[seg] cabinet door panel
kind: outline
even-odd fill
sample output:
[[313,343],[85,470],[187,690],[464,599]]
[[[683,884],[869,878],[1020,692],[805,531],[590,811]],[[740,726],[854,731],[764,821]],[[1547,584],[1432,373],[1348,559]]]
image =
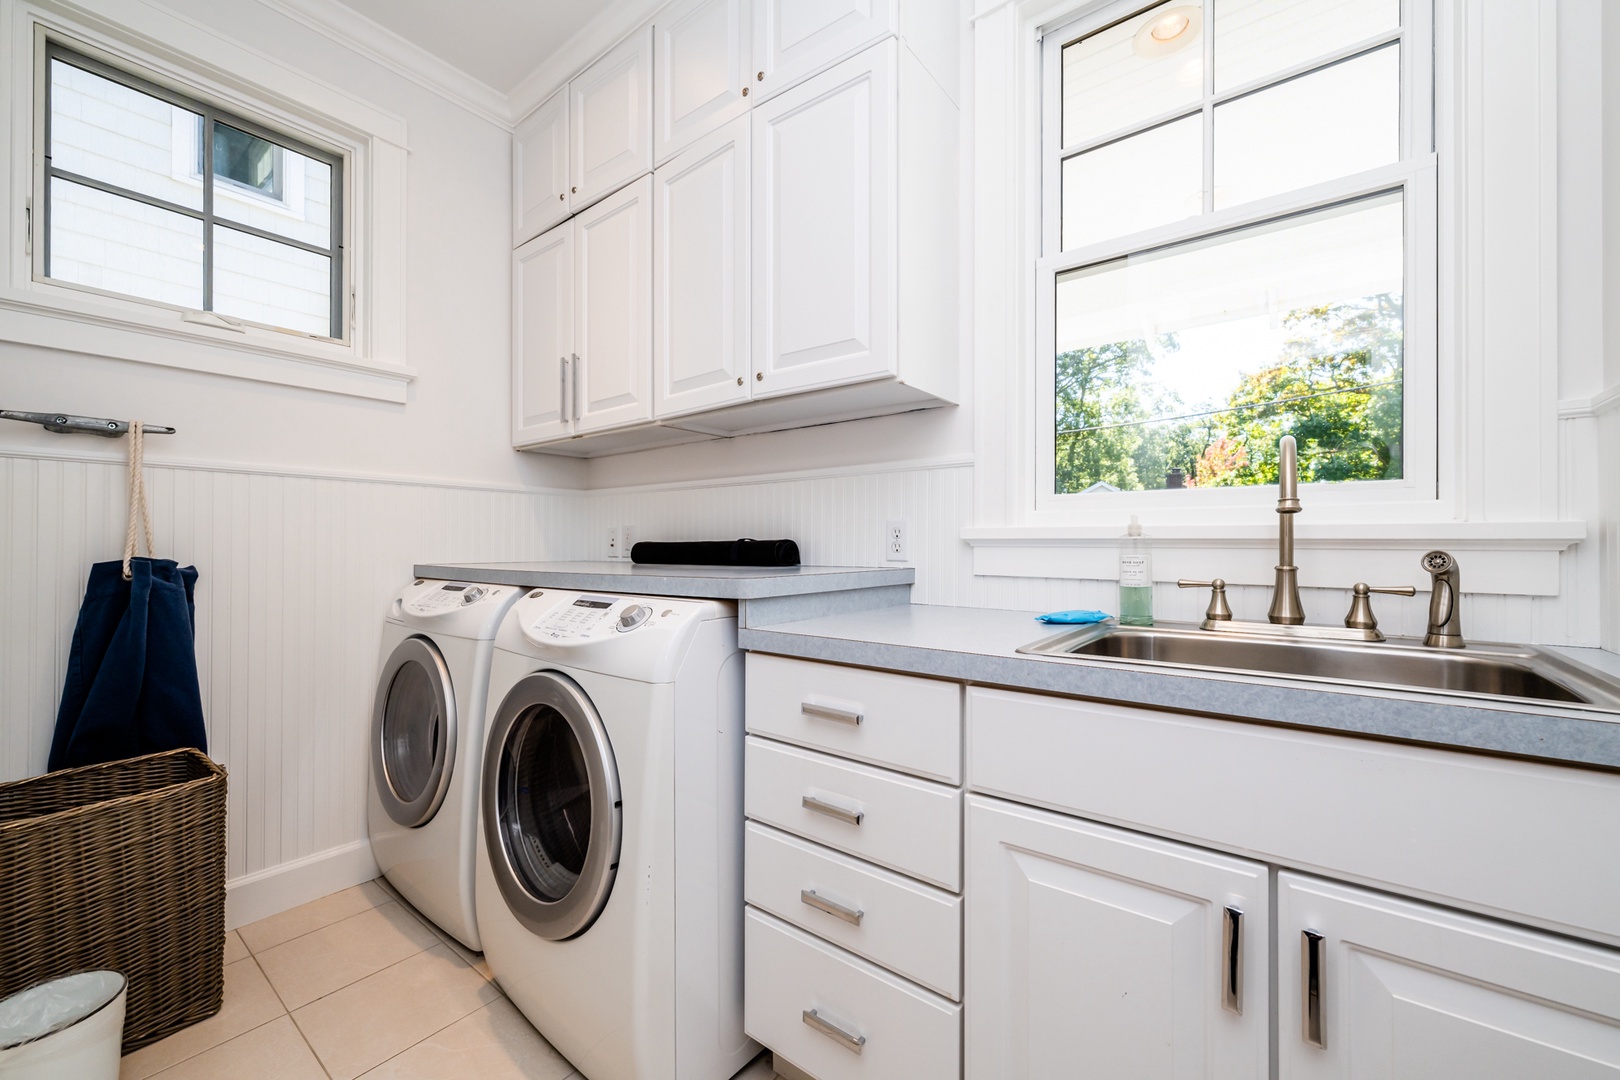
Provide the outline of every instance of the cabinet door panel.
[[520,446],[569,435],[572,427],[563,394],[563,360],[573,352],[574,282],[573,229],[566,223],[520,247],[513,255],[513,443]]
[[[1613,1080],[1620,1075],[1620,953],[1286,871],[1278,882],[1279,1058],[1281,1075],[1302,1080],[1420,1080],[1452,1076],[1480,1080]],[[1321,1048],[1305,1041],[1304,954],[1300,937],[1305,929],[1323,935],[1318,972]]]
[[568,96],[566,89],[559,91],[517,125],[513,138],[513,186],[514,196],[513,245],[520,245],[567,217],[569,181]]
[[616,427],[650,418],[651,330],[651,177],[645,177],[575,218],[575,313],[577,368],[575,376],[577,413],[575,429],[579,433]]
[[[898,0],[759,0],[756,18],[754,58],[756,66],[756,86],[761,96],[770,97],[854,50],[898,29]],[[922,0],[926,3],[938,3],[944,0]]]
[[654,162],[662,163],[699,139],[747,112],[749,101],[746,95],[753,77],[750,61],[750,28],[751,0],[687,0],[662,15],[655,26]]
[[654,175],[654,414],[659,417],[674,416],[749,400],[750,376],[748,321],[748,119],[742,116],[659,169]]
[[631,35],[569,83],[571,151],[570,209],[576,213],[651,169],[651,115],[652,31],[648,29]]
[[[967,1076],[984,1080],[1043,1080],[1055,1076],[1127,1076],[1142,1080],[1262,1080],[1268,1071],[1268,878],[1265,866],[1172,842],[971,795],[967,814]],[[1243,913],[1235,959],[1224,938],[1228,906]],[[1223,1008],[1223,993],[1235,962],[1242,1013]]]
[[895,43],[877,46],[753,110],[754,363],[764,379],[755,387],[755,398],[885,376],[893,371],[892,333],[895,163],[893,137]]

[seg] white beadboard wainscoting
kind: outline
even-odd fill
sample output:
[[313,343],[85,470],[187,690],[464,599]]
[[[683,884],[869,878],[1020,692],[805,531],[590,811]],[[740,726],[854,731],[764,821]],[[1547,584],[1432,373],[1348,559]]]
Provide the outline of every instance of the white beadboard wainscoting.
[[[365,831],[366,741],[385,607],[418,560],[502,560],[547,558],[540,518],[546,497],[531,492],[159,464],[146,469],[158,555],[197,565],[197,656],[211,755],[228,769],[228,921],[234,926],[376,876]],[[125,464],[115,458],[0,457],[0,781],[44,772],[76,616],[91,563],[121,557],[126,517]]]

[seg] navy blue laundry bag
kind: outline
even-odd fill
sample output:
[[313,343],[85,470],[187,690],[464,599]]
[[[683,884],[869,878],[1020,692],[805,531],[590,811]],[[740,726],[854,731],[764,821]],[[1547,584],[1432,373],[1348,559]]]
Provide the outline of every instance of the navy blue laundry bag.
[[98,763],[185,747],[206,751],[206,737],[195,652],[194,590],[198,575],[195,567],[181,567],[170,559],[132,558],[129,562],[130,580],[124,580],[124,561],[94,563],[74,634],[49,760],[50,770]]
[[180,568],[175,560],[136,557],[138,538],[143,531],[149,555],[154,547],[144,481],[143,458],[144,424],[135,420],[129,423],[129,515],[122,561],[93,563],[72,642],[48,764],[50,770],[90,765],[180,748],[207,749],[196,658],[194,591],[198,576],[195,566]]

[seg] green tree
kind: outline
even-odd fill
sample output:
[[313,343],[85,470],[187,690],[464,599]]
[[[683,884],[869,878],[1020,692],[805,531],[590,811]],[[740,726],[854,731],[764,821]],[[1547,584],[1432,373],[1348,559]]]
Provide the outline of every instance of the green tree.
[[[1059,493],[1077,492],[1101,481],[1126,491],[1142,489],[1144,476],[1155,486],[1162,486],[1164,451],[1156,444],[1149,445],[1144,457],[1145,433],[1140,422],[1179,404],[1179,399],[1158,390],[1149,380],[1154,359],[1145,340],[1137,339],[1063,352],[1055,360],[1055,490]],[[1162,349],[1176,349],[1175,338],[1167,336],[1157,342]]]

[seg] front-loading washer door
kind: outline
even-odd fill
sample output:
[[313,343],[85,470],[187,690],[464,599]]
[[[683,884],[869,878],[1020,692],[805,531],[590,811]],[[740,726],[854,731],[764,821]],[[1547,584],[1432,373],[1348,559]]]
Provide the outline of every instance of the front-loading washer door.
[[604,909],[616,877],[622,834],[619,778],[610,742],[597,710],[579,686],[557,672],[538,672],[516,683],[494,715],[486,744],[482,796],[484,840],[495,880],[510,910],[531,932],[550,940],[565,940],[584,932]]
[[426,638],[415,636],[402,640],[382,668],[375,699],[371,741],[372,772],[380,802],[393,822],[410,829],[432,820],[443,800],[451,779],[456,745],[456,713],[454,691],[449,671],[439,650]]

